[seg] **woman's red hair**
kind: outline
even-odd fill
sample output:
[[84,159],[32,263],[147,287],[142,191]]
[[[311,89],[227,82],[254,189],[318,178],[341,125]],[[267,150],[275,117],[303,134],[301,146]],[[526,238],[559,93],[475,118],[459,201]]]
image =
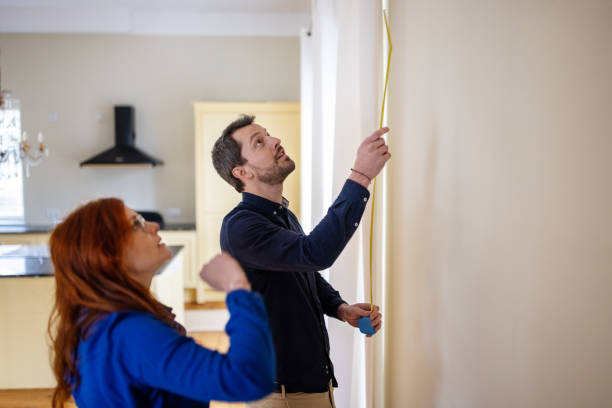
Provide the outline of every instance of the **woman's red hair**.
[[76,359],[78,343],[85,339],[93,323],[106,314],[127,310],[149,312],[163,322],[171,324],[173,320],[171,313],[151,295],[147,288],[129,276],[124,265],[123,256],[127,238],[132,230],[132,225],[126,214],[124,203],[117,198],[107,198],[90,202],[77,209],[53,230],[50,239],[50,252],[55,271],[56,292],[54,306],[49,320],[48,333],[51,339],[52,357],[52,367],[57,381],[52,404],[53,408],[62,407],[71,394],[71,390],[80,382]]

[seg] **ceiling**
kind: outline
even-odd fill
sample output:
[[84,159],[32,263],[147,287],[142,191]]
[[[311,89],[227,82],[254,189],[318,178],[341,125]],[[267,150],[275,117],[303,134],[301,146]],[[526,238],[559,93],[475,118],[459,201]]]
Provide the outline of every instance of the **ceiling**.
[[295,36],[310,24],[310,0],[0,0],[0,33],[116,33],[143,34],[249,36]]
[[247,12],[305,13],[310,13],[310,0],[0,0],[0,7],[56,8],[68,8],[79,9],[91,7],[100,8],[126,8],[148,10],[173,10],[228,13],[237,12]]

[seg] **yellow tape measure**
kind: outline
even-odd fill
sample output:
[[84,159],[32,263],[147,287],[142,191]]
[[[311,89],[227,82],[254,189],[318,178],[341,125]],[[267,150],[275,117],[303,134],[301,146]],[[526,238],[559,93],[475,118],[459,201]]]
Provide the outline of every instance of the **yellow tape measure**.
[[[376,183],[376,177],[373,181],[373,185],[371,203],[371,214],[370,231],[369,254],[370,289],[370,311],[373,311],[373,256],[374,221],[375,209]],[[383,13],[384,20],[388,43],[388,51],[386,67],[386,71],[384,85],[384,89],[382,101],[379,128],[383,128],[383,122],[385,110],[385,106],[389,73],[390,62],[392,50],[392,46],[386,10]]]
[[[373,187],[371,197],[371,215],[370,230],[369,253],[370,295],[370,312],[373,312],[373,250],[374,228],[375,203],[376,189],[376,178],[373,179]],[[379,128],[382,128],[383,124],[389,72],[391,54],[392,50],[392,46],[386,10],[383,13],[384,20],[388,43],[388,49],[384,87],[381,109]],[[374,327],[371,326],[371,317],[361,317],[358,321],[358,325],[361,332],[368,335],[372,335],[375,334]]]

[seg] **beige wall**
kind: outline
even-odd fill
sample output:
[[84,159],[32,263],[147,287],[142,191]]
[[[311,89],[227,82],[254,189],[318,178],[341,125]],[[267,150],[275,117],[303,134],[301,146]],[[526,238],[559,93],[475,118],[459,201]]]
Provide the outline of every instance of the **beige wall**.
[[390,195],[390,276],[388,280],[386,379],[388,407],[612,407],[612,254],[612,24],[612,1],[597,1],[467,1],[390,0],[390,10],[394,50],[389,104],[390,144],[394,156],[389,165]]
[[[118,196],[137,209],[161,209],[169,222],[194,222],[195,216],[193,101],[299,101],[299,37],[193,37],[106,35],[31,35],[1,34],[0,39],[2,54],[2,85],[22,101],[22,127],[33,136],[40,128],[45,134],[52,154],[39,167],[32,169],[32,176],[25,182],[26,222],[48,224],[47,208],[58,209],[62,215],[80,203],[101,196]],[[113,108],[115,104],[133,104],[136,112],[136,145],[149,154],[164,160],[164,166],[153,169],[125,169],[78,168],[79,162],[112,146],[114,139]],[[169,217],[165,213],[168,208],[181,208],[181,216]],[[56,122],[49,119],[51,113],[58,113]]]

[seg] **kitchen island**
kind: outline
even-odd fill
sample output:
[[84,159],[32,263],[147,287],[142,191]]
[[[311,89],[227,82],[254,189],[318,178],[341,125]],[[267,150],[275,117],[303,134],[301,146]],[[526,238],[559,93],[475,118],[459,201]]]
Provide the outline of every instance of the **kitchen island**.
[[[158,233],[167,245],[182,246],[182,250],[184,259],[183,264],[183,281],[185,292],[185,297],[188,302],[198,301],[196,303],[202,303],[206,300],[207,294],[211,289],[203,282],[199,278],[199,273],[200,267],[197,258],[197,248],[195,224],[191,223],[165,223],[163,227]],[[15,224],[17,225],[0,225],[0,245],[47,245],[53,225]]]
[[[47,245],[0,245],[0,389],[21,388],[49,388],[56,386],[49,362],[49,349],[46,331],[55,289],[53,274],[53,269]],[[172,258],[162,266],[155,276],[151,285],[151,291],[159,301],[173,308],[177,321],[184,324],[183,269],[183,246],[168,246],[172,253]]]

